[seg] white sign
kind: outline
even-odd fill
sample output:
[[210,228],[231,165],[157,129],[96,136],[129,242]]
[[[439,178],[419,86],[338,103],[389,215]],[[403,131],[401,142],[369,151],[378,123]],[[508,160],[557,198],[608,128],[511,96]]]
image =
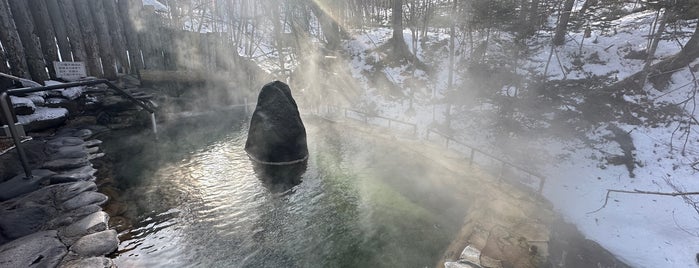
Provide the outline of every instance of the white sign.
[[76,81],[87,76],[85,64],[82,62],[61,62],[55,61],[54,66],[56,73],[57,78],[63,79],[67,81]]

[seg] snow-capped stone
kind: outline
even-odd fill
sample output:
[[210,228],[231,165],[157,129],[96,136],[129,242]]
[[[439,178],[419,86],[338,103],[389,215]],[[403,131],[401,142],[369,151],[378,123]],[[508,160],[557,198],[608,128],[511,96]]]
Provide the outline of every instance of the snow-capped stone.
[[26,131],[37,131],[46,129],[56,127],[64,123],[68,116],[68,110],[64,108],[57,108],[37,107],[35,112],[30,115],[17,115],[18,122],[24,125]]

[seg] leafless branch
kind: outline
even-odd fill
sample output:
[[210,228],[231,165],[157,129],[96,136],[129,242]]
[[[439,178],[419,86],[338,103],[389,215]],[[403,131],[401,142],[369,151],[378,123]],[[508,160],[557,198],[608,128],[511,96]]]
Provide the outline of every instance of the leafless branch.
[[611,193],[616,193],[637,194],[651,195],[672,196],[682,196],[699,195],[699,192],[665,192],[645,191],[636,189],[632,190],[634,191],[626,190],[607,189],[607,191],[604,203],[599,209],[586,213],[589,214],[595,213],[606,207]]
[[672,213],[673,217],[673,220],[676,226],[679,229],[690,235],[695,237],[699,237],[699,234],[695,233],[692,232],[681,226],[680,225],[677,220],[675,216],[675,211],[674,209]]

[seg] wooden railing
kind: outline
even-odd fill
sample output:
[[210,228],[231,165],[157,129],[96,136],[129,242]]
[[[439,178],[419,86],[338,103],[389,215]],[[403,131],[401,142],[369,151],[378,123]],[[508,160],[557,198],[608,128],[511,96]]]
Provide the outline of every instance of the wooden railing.
[[521,167],[508,161],[494,155],[455,139],[449,135],[447,135],[433,129],[428,129],[425,140],[430,141],[430,135],[432,134],[440,136],[445,141],[444,144],[447,149],[451,149],[456,151],[460,151],[453,145],[458,145],[462,147],[467,148],[469,157],[468,155],[469,166],[472,167],[478,153],[479,154],[493,160],[499,164],[498,174],[495,175],[500,179],[503,179],[506,171],[508,167],[525,175],[529,178],[534,178],[538,179],[538,185],[536,188],[539,193],[542,193],[546,178],[542,175]]
[[[364,123],[368,124],[373,123],[369,121],[373,118],[378,119],[387,122],[387,126],[390,130],[402,125],[410,129],[408,132],[414,136],[417,136],[417,125],[413,123],[403,121],[381,116],[377,115],[372,115],[368,113],[356,110],[345,108],[344,111],[344,117],[348,118],[364,122]],[[349,116],[350,113],[358,114],[361,119],[359,119]],[[374,125],[385,126],[380,124],[373,124]]]
[[[468,155],[468,159],[469,167],[473,167],[476,158],[480,155],[484,158],[494,161],[498,165],[493,169],[484,169],[487,171],[495,171],[495,176],[500,180],[504,179],[508,169],[522,174],[528,179],[534,178],[539,181],[537,185],[525,182],[520,179],[519,182],[530,187],[535,189],[538,193],[542,193],[546,180],[544,176],[522,167],[502,158],[460,141],[449,135],[444,134],[434,129],[427,129],[424,141],[435,142],[429,138],[434,135],[441,137],[444,141],[444,146],[448,149],[456,151]],[[347,108],[328,107],[324,108],[320,108],[314,112],[318,114],[329,113],[368,124],[377,125],[383,127],[387,127],[392,130],[397,130],[399,126],[403,126],[402,130],[408,129],[413,138],[420,139],[417,134],[418,130],[417,124],[394,119]],[[375,118],[387,123],[385,124],[377,124]],[[465,148],[467,151],[459,150],[459,146]],[[484,167],[483,163],[478,165]],[[342,114],[337,113],[342,111]]]

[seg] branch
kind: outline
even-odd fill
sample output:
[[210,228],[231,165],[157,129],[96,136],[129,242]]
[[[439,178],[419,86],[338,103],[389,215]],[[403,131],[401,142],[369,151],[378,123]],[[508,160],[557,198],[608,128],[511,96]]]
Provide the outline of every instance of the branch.
[[603,206],[596,210],[591,212],[586,213],[589,214],[595,213],[605,208],[608,203],[609,198],[611,193],[614,192],[618,193],[639,194],[651,195],[674,196],[682,196],[695,195],[699,195],[699,192],[660,192],[646,191],[635,189],[633,191],[625,190],[620,190],[608,189],[606,195],[605,200]]

